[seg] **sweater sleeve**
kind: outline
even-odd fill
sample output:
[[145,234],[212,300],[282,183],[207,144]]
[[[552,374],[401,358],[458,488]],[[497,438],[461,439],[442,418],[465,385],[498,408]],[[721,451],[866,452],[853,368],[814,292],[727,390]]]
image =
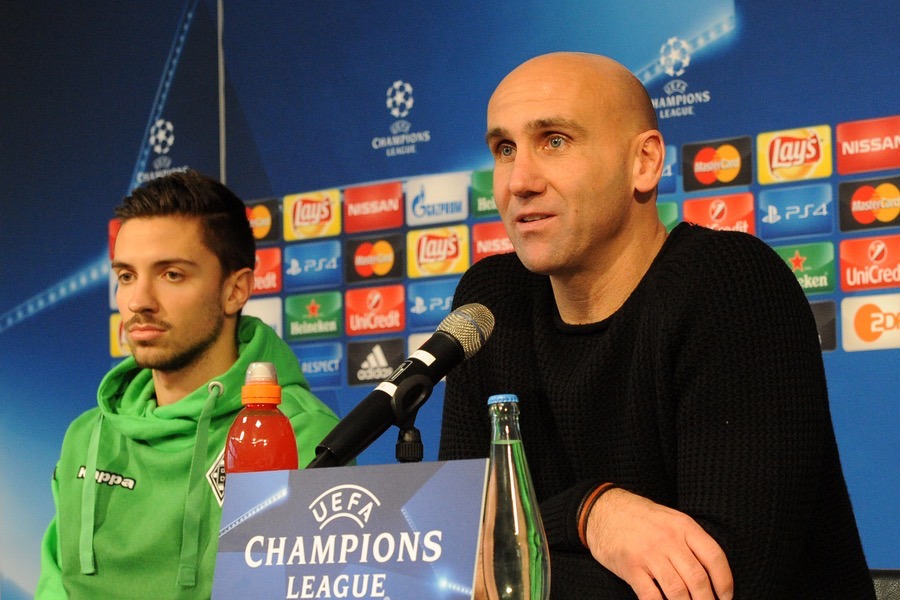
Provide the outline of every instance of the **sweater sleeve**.
[[692,314],[681,315],[678,352],[670,352],[671,368],[660,368],[657,373],[670,373],[677,395],[675,406],[675,508],[695,518],[723,547],[734,575],[737,597],[764,598],[788,598],[801,589],[811,597],[841,597],[834,589],[814,594],[816,576],[808,578],[809,568],[827,569],[829,561],[814,557],[822,549],[812,547],[810,532],[820,537],[820,545],[837,544],[852,565],[853,547],[859,545],[855,525],[843,518],[839,529],[820,534],[839,512],[852,518],[830,418],[824,370],[815,322],[804,293],[785,264],[759,241],[751,237],[746,244],[721,244],[694,258],[701,264],[694,272],[711,274],[698,282]]

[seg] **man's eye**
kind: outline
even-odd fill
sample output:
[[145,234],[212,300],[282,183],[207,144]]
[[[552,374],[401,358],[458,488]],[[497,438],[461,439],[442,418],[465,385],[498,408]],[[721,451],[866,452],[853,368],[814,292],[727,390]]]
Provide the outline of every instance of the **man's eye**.
[[514,156],[514,149],[511,145],[503,144],[498,147],[497,152],[499,156],[508,158]]
[[127,283],[131,281],[133,277],[131,273],[123,272],[122,272],[117,275],[117,281],[120,283]]
[[170,271],[165,273],[165,279],[172,282],[179,281],[183,279],[183,274],[176,272]]
[[554,136],[548,139],[548,143],[549,147],[557,149],[563,146],[565,142],[564,138],[560,136]]

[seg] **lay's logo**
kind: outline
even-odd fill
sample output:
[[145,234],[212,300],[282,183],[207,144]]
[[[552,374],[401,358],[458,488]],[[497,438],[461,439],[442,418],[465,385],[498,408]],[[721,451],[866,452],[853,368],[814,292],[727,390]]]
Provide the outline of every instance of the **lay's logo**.
[[295,228],[313,226],[326,222],[331,219],[331,207],[329,202],[325,199],[320,200],[316,199],[302,198],[299,202],[295,203],[291,212],[292,220],[292,224]]
[[808,128],[762,133],[757,138],[759,170],[759,183],[768,184],[828,177],[832,172],[831,129],[827,126],[817,126]]
[[462,272],[468,267],[469,257],[469,242],[468,229],[463,225],[444,228],[410,231],[407,240],[408,274],[412,278],[436,276]]
[[337,188],[316,192],[286,196],[284,200],[285,217],[284,222],[284,236],[287,241],[330,236],[339,234],[341,225],[340,213],[337,209],[340,203],[340,192]]

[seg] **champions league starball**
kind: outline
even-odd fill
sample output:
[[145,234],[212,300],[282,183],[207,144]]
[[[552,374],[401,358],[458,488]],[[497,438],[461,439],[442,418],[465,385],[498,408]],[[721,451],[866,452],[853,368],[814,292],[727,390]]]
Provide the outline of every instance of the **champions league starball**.
[[158,154],[166,154],[174,143],[174,127],[172,123],[163,119],[158,119],[153,125],[150,130],[149,142],[154,152]]
[[660,64],[666,73],[670,76],[674,77],[682,75],[685,71],[686,67],[690,65],[691,51],[691,47],[687,42],[677,37],[671,37],[660,47]]
[[392,116],[396,118],[402,118],[406,116],[412,108],[414,101],[412,94],[413,89],[409,83],[397,79],[387,90],[386,95],[386,105]]

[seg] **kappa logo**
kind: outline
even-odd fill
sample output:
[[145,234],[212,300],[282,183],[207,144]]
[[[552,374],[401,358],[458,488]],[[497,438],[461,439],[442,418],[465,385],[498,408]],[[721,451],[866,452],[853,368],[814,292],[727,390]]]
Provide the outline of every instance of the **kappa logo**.
[[[117,473],[95,469],[94,478],[98,484],[105,484],[109,486],[118,486],[129,490],[134,489],[136,482],[135,480]],[[86,466],[82,465],[77,472],[77,479],[84,479],[86,475]]]
[[375,507],[381,506],[381,502],[375,494],[366,488],[358,485],[350,484],[342,484],[328,489],[318,496],[308,507],[313,517],[319,525],[320,530],[336,519],[344,518],[354,522],[362,529],[368,522]]

